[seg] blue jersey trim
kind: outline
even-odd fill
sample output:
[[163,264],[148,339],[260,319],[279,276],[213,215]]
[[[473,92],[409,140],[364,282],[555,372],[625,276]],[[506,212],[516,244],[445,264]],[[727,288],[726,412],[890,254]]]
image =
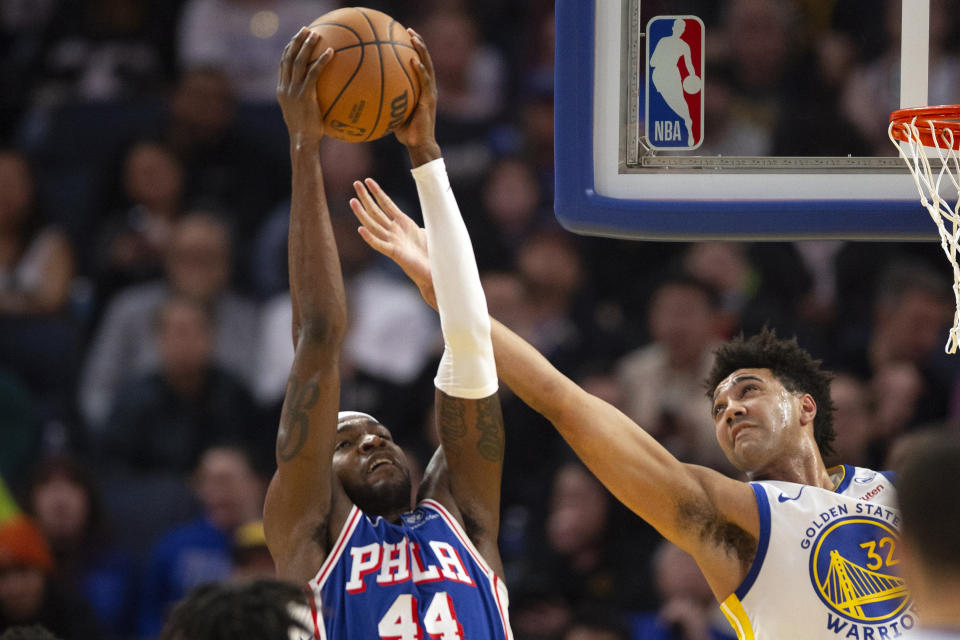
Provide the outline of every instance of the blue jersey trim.
[[882,475],[896,488],[897,484],[897,475],[894,471],[888,470],[878,472]]
[[764,488],[760,484],[750,483],[756,497],[760,525],[760,529],[756,554],[750,569],[744,580],[735,592],[736,598],[742,602],[748,592],[754,583],[763,565],[768,548],[771,529],[771,520],[770,507],[767,494]]
[[841,465],[844,472],[844,475],[834,492],[837,494],[842,494],[849,486],[855,475],[855,470],[852,466],[844,464],[845,465]]

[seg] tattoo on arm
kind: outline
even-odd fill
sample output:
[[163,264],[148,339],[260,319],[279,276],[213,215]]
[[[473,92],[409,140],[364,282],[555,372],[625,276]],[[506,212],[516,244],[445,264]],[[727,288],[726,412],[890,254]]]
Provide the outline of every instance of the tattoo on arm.
[[299,454],[307,440],[310,428],[310,420],[308,412],[317,402],[320,396],[320,391],[318,383],[310,383],[302,384],[295,378],[291,377],[289,384],[290,388],[289,395],[291,402],[284,420],[281,424],[277,440],[277,457],[284,462],[289,462]]
[[438,425],[444,449],[449,453],[456,455],[462,450],[462,440],[467,431],[464,405],[462,400],[450,399],[440,400],[439,406]]
[[478,402],[477,407],[478,414],[477,427],[481,434],[477,444],[478,451],[483,458],[494,463],[499,463],[503,461],[504,453],[504,431],[501,407],[498,395],[493,395]]

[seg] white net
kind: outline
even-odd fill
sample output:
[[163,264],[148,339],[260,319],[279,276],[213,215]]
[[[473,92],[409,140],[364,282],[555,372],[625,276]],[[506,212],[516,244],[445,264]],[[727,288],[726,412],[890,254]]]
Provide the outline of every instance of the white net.
[[[956,308],[953,326],[950,331],[945,349],[948,354],[955,354],[960,343],[960,270],[957,253],[960,235],[960,155],[954,147],[954,132],[948,127],[937,127],[933,121],[915,118],[908,122],[896,121],[890,123],[888,134],[913,175],[920,197],[921,202],[937,225],[943,250],[952,267],[954,279],[953,290]],[[952,203],[941,197],[941,187],[949,193]],[[921,132],[920,127],[930,128]]]

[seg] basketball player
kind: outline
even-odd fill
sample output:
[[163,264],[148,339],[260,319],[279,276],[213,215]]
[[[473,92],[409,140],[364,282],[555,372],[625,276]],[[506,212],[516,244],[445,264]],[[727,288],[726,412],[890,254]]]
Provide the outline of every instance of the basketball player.
[[473,640],[512,639],[507,617],[507,596],[497,544],[504,436],[486,306],[466,230],[457,210],[434,135],[437,91],[431,61],[421,38],[411,32],[421,62],[414,69],[424,90],[410,123],[396,130],[396,138],[407,146],[424,211],[446,348],[436,378],[436,401],[441,445],[427,467],[416,508],[410,509],[410,473],[403,453],[386,427],[371,416],[355,412],[339,412],[338,360],[346,323],[343,281],[324,192],[318,153],[323,125],[314,90],[320,72],[334,53],[329,47],[316,61],[309,60],[319,37],[304,28],[289,42],[282,58],[277,94],[290,135],[293,179],[289,241],[289,261],[295,355],[284,402],[276,448],[278,468],[267,493],[264,516],[265,535],[280,578],[310,586],[312,611],[308,625],[315,638],[469,638]]
[[[826,469],[823,460],[834,437],[828,375],[795,341],[778,340],[772,331],[721,346],[708,382],[717,439],[730,462],[754,481],[746,484],[708,468],[681,463],[652,437],[613,406],[583,390],[557,370],[529,344],[494,320],[492,334],[499,376],[523,400],[550,420],[591,470],[619,500],[694,557],[739,639],[900,638],[918,623],[901,578],[897,577],[899,514],[894,506],[895,490],[889,475],[847,465]],[[361,193],[362,206],[352,207],[363,225],[361,235],[375,249],[396,261],[418,286],[428,303],[434,299],[424,233],[370,180],[372,196]]]
[[903,519],[904,576],[923,615],[924,630],[919,636],[925,640],[960,640],[960,533],[960,502],[951,494],[960,477],[960,442],[954,432],[931,435],[917,435],[917,441],[909,445],[902,464],[898,465],[900,507]]

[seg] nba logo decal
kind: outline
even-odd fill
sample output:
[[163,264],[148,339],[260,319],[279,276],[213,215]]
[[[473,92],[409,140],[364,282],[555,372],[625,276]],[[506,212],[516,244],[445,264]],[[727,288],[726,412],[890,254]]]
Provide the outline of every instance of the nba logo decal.
[[680,16],[658,16],[651,19],[647,24],[645,136],[649,146],[656,149],[693,149],[699,147],[703,139],[703,118],[704,24],[697,16],[684,15]]

